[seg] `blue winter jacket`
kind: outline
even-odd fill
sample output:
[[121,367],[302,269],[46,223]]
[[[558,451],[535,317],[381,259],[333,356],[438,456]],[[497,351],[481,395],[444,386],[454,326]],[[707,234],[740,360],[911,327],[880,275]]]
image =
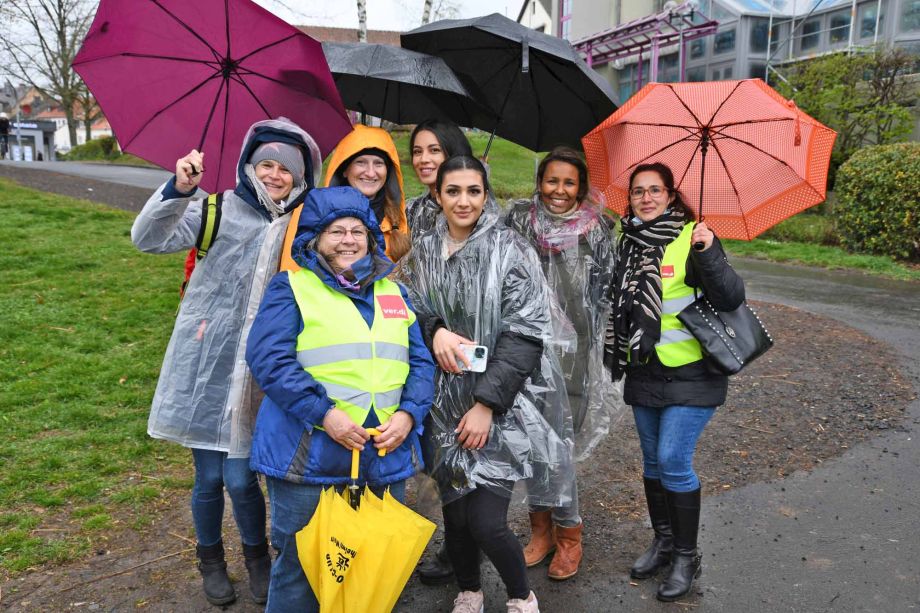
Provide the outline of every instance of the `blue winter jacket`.
[[[333,404],[322,385],[303,369],[296,359],[296,339],[303,329],[303,321],[285,271],[271,279],[248,337],[246,358],[255,379],[266,394],[256,420],[250,464],[254,471],[297,483],[318,484],[350,483],[351,451],[337,443],[323,431],[317,428]],[[366,198],[352,187],[313,189],[305,201],[291,255],[299,265],[312,271],[328,286],[348,296],[370,327],[374,316],[373,282],[386,276],[395,266],[384,254],[384,239]],[[421,462],[418,443],[433,398],[434,363],[424,343],[418,321],[409,328],[409,372],[398,409],[412,414],[414,429],[400,447],[381,458],[370,440],[362,453],[359,478],[361,484],[383,485],[401,481],[413,475]],[[374,251],[351,267],[361,282],[361,289],[354,291],[342,287],[329,269],[321,264],[315,251],[308,248],[307,244],[333,221],[346,216],[361,219],[375,240]],[[372,410],[363,426],[370,427],[379,425]],[[402,297],[412,309],[405,288],[400,286]]]

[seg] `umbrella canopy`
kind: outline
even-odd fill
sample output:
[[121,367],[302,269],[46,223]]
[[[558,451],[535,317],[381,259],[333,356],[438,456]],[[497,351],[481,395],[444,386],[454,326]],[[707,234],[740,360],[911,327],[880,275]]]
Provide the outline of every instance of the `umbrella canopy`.
[[[200,187],[210,192],[235,186],[236,168],[246,131],[254,121],[284,116],[301,125],[314,139],[325,156],[351,128],[325,60],[320,44],[249,0],[102,0],[92,25],[73,64],[98,101],[123,149],[168,169],[193,148],[204,152],[207,171]],[[298,70],[310,76],[292,84],[280,78],[284,70]]]
[[650,83],[638,92],[617,111],[582,139],[593,184],[604,192],[608,207],[622,215],[628,210],[629,175],[637,165],[661,161],[672,169],[677,187],[690,207],[699,206],[698,212],[710,226],[723,238],[750,240],[781,221],[825,199],[828,167],[836,133],[806,114],[759,79],[688,83]]
[[329,67],[346,108],[379,117],[398,124],[418,123],[430,118],[451,120],[459,125],[469,127],[495,121],[494,114],[474,100],[454,73],[441,58],[389,45],[327,42],[322,45]]
[[589,68],[567,41],[535,31],[496,13],[487,16],[463,20],[442,20],[425,25],[401,36],[401,45],[406,48],[440,57],[458,74],[474,98],[487,106],[501,118],[497,122],[474,126],[489,131],[535,151],[547,150],[558,144],[579,145],[579,138],[617,108],[616,98],[606,81]]
[[[385,613],[392,610],[434,531],[435,525],[399,502],[387,490],[382,500],[365,488],[363,495],[355,497],[351,492],[345,492],[348,501],[331,487],[321,494],[319,504],[309,523],[295,535],[300,562],[323,612],[342,612]],[[357,479],[359,450],[353,450],[351,477],[354,483]]]

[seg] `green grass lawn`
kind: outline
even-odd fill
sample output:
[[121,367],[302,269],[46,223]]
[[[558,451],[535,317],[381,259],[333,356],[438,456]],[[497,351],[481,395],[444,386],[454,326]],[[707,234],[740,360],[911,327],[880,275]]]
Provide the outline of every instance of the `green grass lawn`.
[[901,280],[920,281],[920,267],[906,264],[887,256],[870,255],[849,253],[842,248],[801,242],[784,242],[759,238],[749,242],[733,240],[724,241],[725,249],[732,255],[782,262],[801,264],[832,269],[851,269]]
[[180,447],[153,440],[146,436],[146,419],[163,352],[171,330],[182,273],[182,255],[156,257],[137,252],[128,237],[134,215],[98,205],[22,188],[0,179],[0,284],[5,288],[0,298],[0,424],[3,428],[0,467],[0,576],[83,554],[93,539],[120,526],[144,526],[157,499],[172,489],[190,487],[188,452]]

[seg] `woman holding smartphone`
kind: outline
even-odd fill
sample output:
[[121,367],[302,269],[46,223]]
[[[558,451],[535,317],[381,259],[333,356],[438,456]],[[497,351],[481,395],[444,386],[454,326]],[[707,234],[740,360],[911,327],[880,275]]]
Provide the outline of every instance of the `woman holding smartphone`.
[[[469,156],[454,156],[440,165],[436,183],[437,199],[443,211],[433,231],[418,238],[399,271],[409,291],[426,339],[438,364],[433,407],[426,424],[424,438],[425,463],[440,487],[445,527],[445,540],[460,591],[454,603],[454,613],[482,611],[484,599],[480,584],[479,551],[491,560],[506,586],[508,612],[538,612],[537,600],[529,586],[522,548],[506,521],[514,482],[548,472],[538,466],[569,453],[569,447],[544,420],[536,406],[541,391],[532,383],[532,376],[556,380],[552,357],[543,344],[551,335],[550,295],[535,253],[518,234],[501,223],[482,163]],[[472,365],[463,348],[470,346],[485,346],[487,365],[482,374],[466,370]],[[567,495],[558,491],[552,498],[557,503]],[[554,493],[546,487],[547,498]]]

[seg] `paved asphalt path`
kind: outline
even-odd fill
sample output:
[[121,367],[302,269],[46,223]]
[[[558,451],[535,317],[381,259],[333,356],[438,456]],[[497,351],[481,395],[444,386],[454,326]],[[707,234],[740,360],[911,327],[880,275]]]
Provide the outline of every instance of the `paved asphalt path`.
[[2,160],[0,164],[12,168],[22,168],[32,170],[38,169],[113,183],[148,189],[153,191],[174,174],[163,169],[98,163],[72,162],[17,162]]
[[[630,585],[626,569],[600,564],[584,569],[573,581],[553,585],[539,573],[531,573],[544,612],[659,611],[694,610],[732,613],[853,611],[883,613],[920,610],[920,400],[912,401],[903,426],[873,438],[809,472],[796,473],[779,481],[750,485],[704,500],[701,537],[705,565],[697,593],[681,604],[665,605],[654,600],[654,581]],[[920,284],[886,280],[862,275],[753,261],[734,262],[746,281],[749,298],[784,304],[840,320],[894,347],[905,375],[920,392]],[[45,162],[43,168],[152,189],[169,176],[165,171],[86,164]],[[416,613],[450,610],[451,588],[427,588],[411,581],[399,610]],[[502,591],[496,574],[490,568],[483,579],[491,611],[501,609]]]

